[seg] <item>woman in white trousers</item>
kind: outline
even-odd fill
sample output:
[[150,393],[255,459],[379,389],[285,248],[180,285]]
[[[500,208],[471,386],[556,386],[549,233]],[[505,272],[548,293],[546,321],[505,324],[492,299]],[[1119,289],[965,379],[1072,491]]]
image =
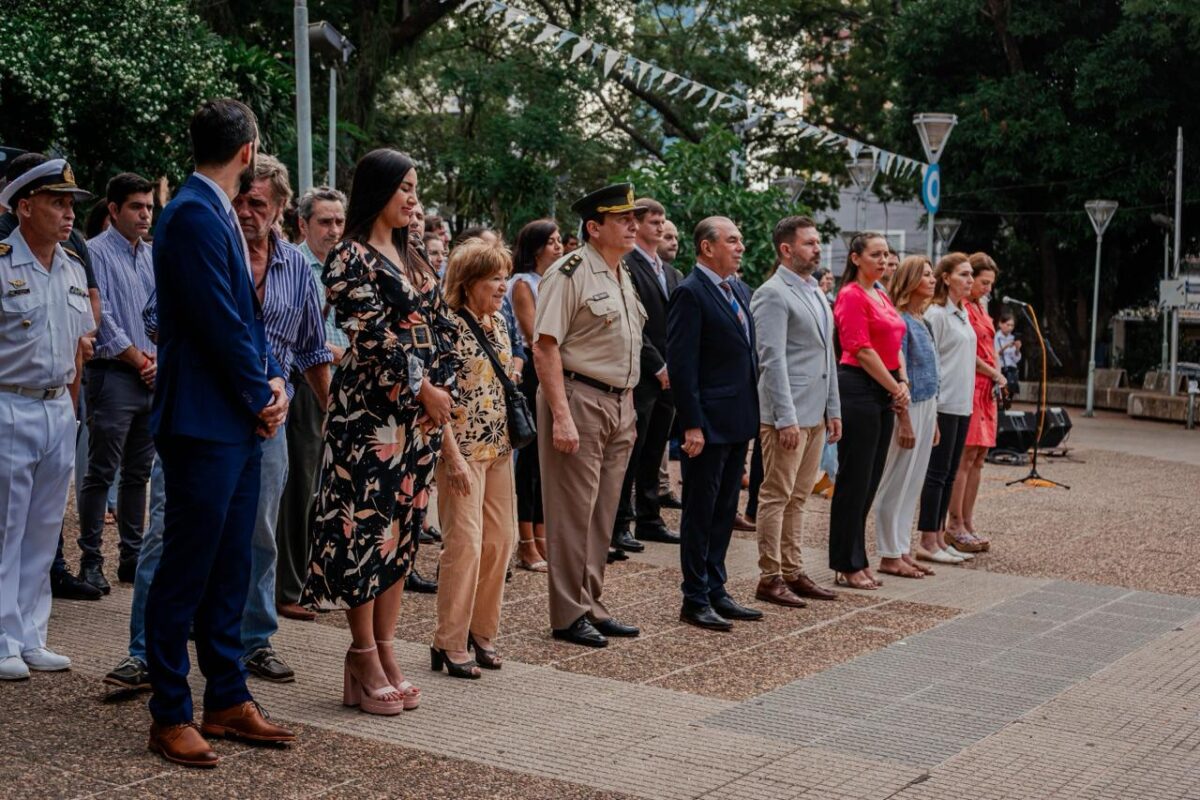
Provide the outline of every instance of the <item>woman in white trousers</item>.
[[880,572],[908,578],[922,578],[933,571],[919,564],[910,556],[911,534],[917,502],[923,485],[931,451],[938,440],[937,401],[939,378],[937,354],[932,335],[921,314],[933,297],[936,284],[931,264],[924,256],[910,256],[903,262],[892,278],[890,294],[906,325],[902,351],[910,386],[911,401],[907,408],[898,412],[896,427],[876,499],[876,533]]

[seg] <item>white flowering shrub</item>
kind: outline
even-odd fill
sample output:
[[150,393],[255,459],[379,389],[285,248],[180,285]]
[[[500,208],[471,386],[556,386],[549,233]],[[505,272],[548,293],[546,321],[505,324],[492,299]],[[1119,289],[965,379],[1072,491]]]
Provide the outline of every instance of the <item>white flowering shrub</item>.
[[35,150],[56,149],[71,160],[81,184],[102,192],[104,179],[126,169],[151,177],[165,175],[176,184],[188,170],[187,122],[202,98],[233,95],[237,89],[229,76],[225,43],[188,10],[186,0],[42,0],[12,4],[0,17],[0,144]]

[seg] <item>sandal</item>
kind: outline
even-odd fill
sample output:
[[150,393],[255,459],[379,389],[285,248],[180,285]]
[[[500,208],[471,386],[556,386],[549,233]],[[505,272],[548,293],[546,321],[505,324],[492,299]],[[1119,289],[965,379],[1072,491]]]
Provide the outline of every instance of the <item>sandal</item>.
[[886,574],[907,578],[920,579],[925,576],[925,571],[917,567],[913,567],[901,562],[904,568],[889,569],[885,569],[882,565],[878,567],[879,572]]
[[458,663],[451,660],[445,650],[430,646],[431,671],[440,672],[444,664],[447,672],[451,677],[469,679],[478,679],[482,677],[477,664],[474,660]]
[[[517,563],[518,568],[528,571],[538,573],[548,573],[548,564],[546,560],[540,558],[532,562],[528,562],[522,558],[518,558]],[[535,552],[539,552],[535,544],[536,538],[532,537],[528,539],[520,539],[518,544],[525,545],[533,545]]]
[[965,532],[953,533],[947,532],[945,535],[950,545],[959,552],[968,554],[982,552],[985,548],[983,544],[973,535],[964,531]]
[[489,649],[482,648],[477,642],[473,634],[469,632],[467,645],[468,651],[473,650],[476,656],[476,660],[479,666],[489,669],[497,670],[501,669],[503,662],[502,656],[501,658],[495,648]]
[[876,582],[870,580],[869,578],[865,580],[853,580],[844,573],[837,572],[835,575],[835,585],[851,589],[872,590],[879,588]]
[[[404,680],[395,687],[404,697],[404,710],[411,710],[415,709],[419,706],[421,697],[420,689],[413,684],[408,680]],[[391,648],[393,644],[394,640],[377,640],[376,645],[385,645]]]
[[345,662],[344,671],[343,704],[348,707],[358,707],[367,714],[393,716],[401,713],[405,708],[405,699],[395,700],[384,700],[386,695],[400,693],[399,690],[389,684],[378,688],[369,688],[355,675],[351,666],[351,655],[374,652],[377,648],[374,644],[371,648],[349,648]]

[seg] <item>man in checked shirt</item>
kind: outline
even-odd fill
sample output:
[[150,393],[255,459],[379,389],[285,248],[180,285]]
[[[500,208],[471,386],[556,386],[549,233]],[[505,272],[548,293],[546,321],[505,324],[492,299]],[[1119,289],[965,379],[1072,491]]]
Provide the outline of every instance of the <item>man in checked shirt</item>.
[[[322,410],[328,407],[332,355],[327,346],[321,302],[306,257],[277,233],[275,228],[292,195],[286,167],[272,156],[259,153],[252,186],[235,198],[233,205],[248,247],[255,291],[262,308],[267,338],[273,353],[285,375],[300,371],[313,391]],[[247,670],[260,678],[276,682],[294,681],[294,672],[272,648],[269,640],[278,628],[275,582],[277,562],[276,525],[288,469],[286,436],[284,432],[263,441],[262,474],[256,523],[252,541],[251,583],[243,618],[242,636]],[[288,385],[289,400],[296,387]]]

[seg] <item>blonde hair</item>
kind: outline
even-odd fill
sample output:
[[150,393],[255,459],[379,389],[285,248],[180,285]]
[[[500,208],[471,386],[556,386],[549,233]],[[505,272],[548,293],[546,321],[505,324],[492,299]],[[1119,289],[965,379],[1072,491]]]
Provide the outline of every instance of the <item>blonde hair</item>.
[[[923,279],[924,268],[930,265],[929,260],[924,256],[913,255],[904,259],[894,274],[890,283],[889,294],[897,310],[906,312],[913,292]],[[929,303],[923,300],[921,307],[914,310],[913,313],[920,314]]]
[[444,294],[448,305],[455,311],[465,307],[469,291],[474,284],[498,274],[507,277],[512,271],[512,258],[508,249],[498,242],[489,242],[479,238],[471,238],[461,243],[452,250],[445,274]]
[[948,290],[948,285],[945,278],[949,276],[960,266],[965,263],[971,264],[970,256],[962,252],[952,252],[940,258],[934,270],[936,282],[934,297],[932,302],[943,306],[947,304],[949,295]]

